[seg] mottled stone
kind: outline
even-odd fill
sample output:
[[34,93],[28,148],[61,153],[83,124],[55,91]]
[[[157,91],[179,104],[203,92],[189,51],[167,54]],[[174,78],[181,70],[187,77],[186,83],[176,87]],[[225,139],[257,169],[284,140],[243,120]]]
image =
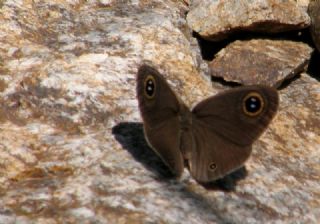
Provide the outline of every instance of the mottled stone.
[[294,0],[296,1],[298,6],[302,8],[306,11],[307,11],[308,6],[310,2],[310,0]]
[[209,64],[211,75],[215,77],[220,77],[227,81],[236,82],[245,85],[258,84],[262,84],[277,87],[279,87],[284,80],[291,78],[305,70],[308,64],[313,49],[304,43],[282,40],[254,39],[253,40],[243,41],[236,41],[230,44],[219,52],[218,53],[213,61]]
[[6,0],[1,10],[0,37],[1,104],[0,113],[0,223],[12,224],[109,223],[271,223],[317,223],[320,218],[319,186],[319,103],[319,82],[305,75],[280,92],[281,107],[278,115],[268,130],[254,146],[254,152],[247,164],[248,176],[239,182],[235,192],[228,192],[207,190],[198,184],[185,172],[181,181],[167,178],[164,165],[147,145],[143,135],[141,120],[135,95],[135,76],[139,65],[145,60],[151,61],[164,75],[176,93],[190,106],[218,91],[211,89],[211,83],[198,72],[200,65],[198,53],[192,52],[189,40],[185,34],[184,5],[179,1],[94,1],[16,1]]
[[313,0],[315,1],[311,1],[308,8],[308,12],[311,19],[311,24],[310,29],[313,40],[315,45],[319,52],[320,50],[320,1],[318,0]]
[[306,11],[299,7],[295,1],[291,0],[286,1],[278,0],[268,0],[254,1],[244,0],[232,1],[213,0],[209,1],[196,1],[187,16],[187,20],[189,27],[203,38],[213,40],[220,40],[225,38],[236,31],[247,31],[269,33],[275,33],[304,28],[310,25],[310,19]]

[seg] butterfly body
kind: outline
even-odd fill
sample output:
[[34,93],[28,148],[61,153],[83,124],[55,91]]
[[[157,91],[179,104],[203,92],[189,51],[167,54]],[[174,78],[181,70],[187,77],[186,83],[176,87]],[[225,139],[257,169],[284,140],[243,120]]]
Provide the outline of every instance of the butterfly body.
[[206,183],[220,178],[241,167],[250,155],[253,142],[261,135],[275,115],[278,105],[278,94],[273,88],[261,86],[252,86],[236,88],[216,95],[204,100],[198,104],[191,110],[177,97],[161,74],[153,68],[147,65],[143,65],[139,69],[137,77],[137,96],[140,110],[144,125],[144,132],[148,143],[154,150],[177,176],[181,175],[186,164],[192,176],[199,182]]

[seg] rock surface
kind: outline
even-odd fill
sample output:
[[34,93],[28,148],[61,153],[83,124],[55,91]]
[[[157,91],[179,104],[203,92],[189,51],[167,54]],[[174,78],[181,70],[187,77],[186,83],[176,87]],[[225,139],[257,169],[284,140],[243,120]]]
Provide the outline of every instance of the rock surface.
[[313,49],[305,43],[283,40],[253,39],[246,41],[236,41],[230,44],[219,52],[213,61],[211,61],[209,65],[212,76],[222,78],[226,81],[236,82],[245,85],[261,84],[270,86],[279,87],[284,80],[289,79],[300,73],[306,69]]
[[167,179],[162,176],[163,165],[146,144],[142,131],[142,126],[135,96],[135,76],[138,66],[144,60],[152,61],[165,76],[177,94],[190,106],[217,92],[218,88],[212,89],[211,84],[202,74],[203,66],[199,61],[199,55],[190,50],[192,41],[186,34],[185,13],[186,9],[183,3],[175,1],[134,1],[130,3],[119,1],[67,1],[16,1],[6,0],[2,5],[0,17],[0,84],[1,89],[0,132],[0,223],[50,224],[63,223],[259,223],[273,222],[282,223],[298,222],[303,223],[318,223],[320,216],[319,150],[320,86],[319,82],[305,74],[280,91],[281,105],[278,115],[267,131],[254,146],[254,152],[247,164],[248,176],[240,182],[234,192],[225,192],[217,190],[208,190],[197,184],[186,172],[181,180]]
[[307,11],[309,3],[310,3],[310,0],[295,0],[297,3],[297,5],[306,11]]
[[309,26],[311,20],[305,10],[297,5],[296,1],[290,0],[286,1],[276,0],[272,0],[252,1],[246,0],[230,1],[212,0],[210,1],[196,1],[187,16],[187,20],[189,27],[203,38],[213,40],[220,40],[225,38],[238,31],[247,31],[267,33],[275,33],[304,28]]
[[310,29],[313,40],[315,45],[319,52],[320,50],[320,1],[318,0],[313,0],[315,1],[311,1],[308,8],[308,12],[311,19],[311,24]]

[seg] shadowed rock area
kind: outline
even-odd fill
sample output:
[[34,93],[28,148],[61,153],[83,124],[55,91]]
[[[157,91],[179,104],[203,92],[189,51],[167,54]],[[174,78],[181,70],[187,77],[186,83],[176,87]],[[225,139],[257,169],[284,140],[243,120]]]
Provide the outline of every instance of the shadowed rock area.
[[[171,177],[167,168],[145,142],[136,96],[136,71],[143,61],[151,61],[165,77],[173,89],[189,107],[218,92],[231,87],[222,82],[211,82],[208,65],[202,58],[199,47],[186,21],[186,15],[189,10],[188,1],[161,0],[137,1],[8,1],[0,1],[0,104],[0,223],[50,224],[67,223],[267,223],[318,223],[320,219],[320,103],[320,86],[318,70],[297,74],[295,79],[281,85],[279,112],[267,130],[253,146],[253,153],[243,169],[231,177],[237,180],[236,186],[226,187],[225,182],[212,186],[200,186],[186,170],[180,180]],[[300,27],[305,27],[309,20],[302,14],[291,20],[303,20]],[[311,64],[316,65],[318,58],[311,58]],[[221,184],[225,187],[228,191],[221,189]]]
[[320,1],[318,0],[313,0],[315,1],[311,1],[309,5],[308,12],[310,16],[311,20],[311,24],[310,28],[311,34],[315,44],[315,45],[319,52],[320,50],[320,12],[319,14],[320,8]]

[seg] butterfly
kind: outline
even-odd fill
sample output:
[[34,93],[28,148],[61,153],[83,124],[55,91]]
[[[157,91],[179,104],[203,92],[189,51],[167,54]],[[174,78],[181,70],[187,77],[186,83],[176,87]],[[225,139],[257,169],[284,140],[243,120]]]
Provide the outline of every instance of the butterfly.
[[191,176],[200,183],[207,183],[221,178],[243,166],[245,162],[249,157],[252,151],[252,145],[266,129],[276,114],[279,102],[277,90],[271,87],[255,85],[234,88],[210,97],[200,102],[191,111],[174,92],[161,74],[154,68],[145,64],[138,69],[136,90],[139,107],[143,123],[145,137],[149,145],[176,176],[181,177],[185,166],[189,169]]

